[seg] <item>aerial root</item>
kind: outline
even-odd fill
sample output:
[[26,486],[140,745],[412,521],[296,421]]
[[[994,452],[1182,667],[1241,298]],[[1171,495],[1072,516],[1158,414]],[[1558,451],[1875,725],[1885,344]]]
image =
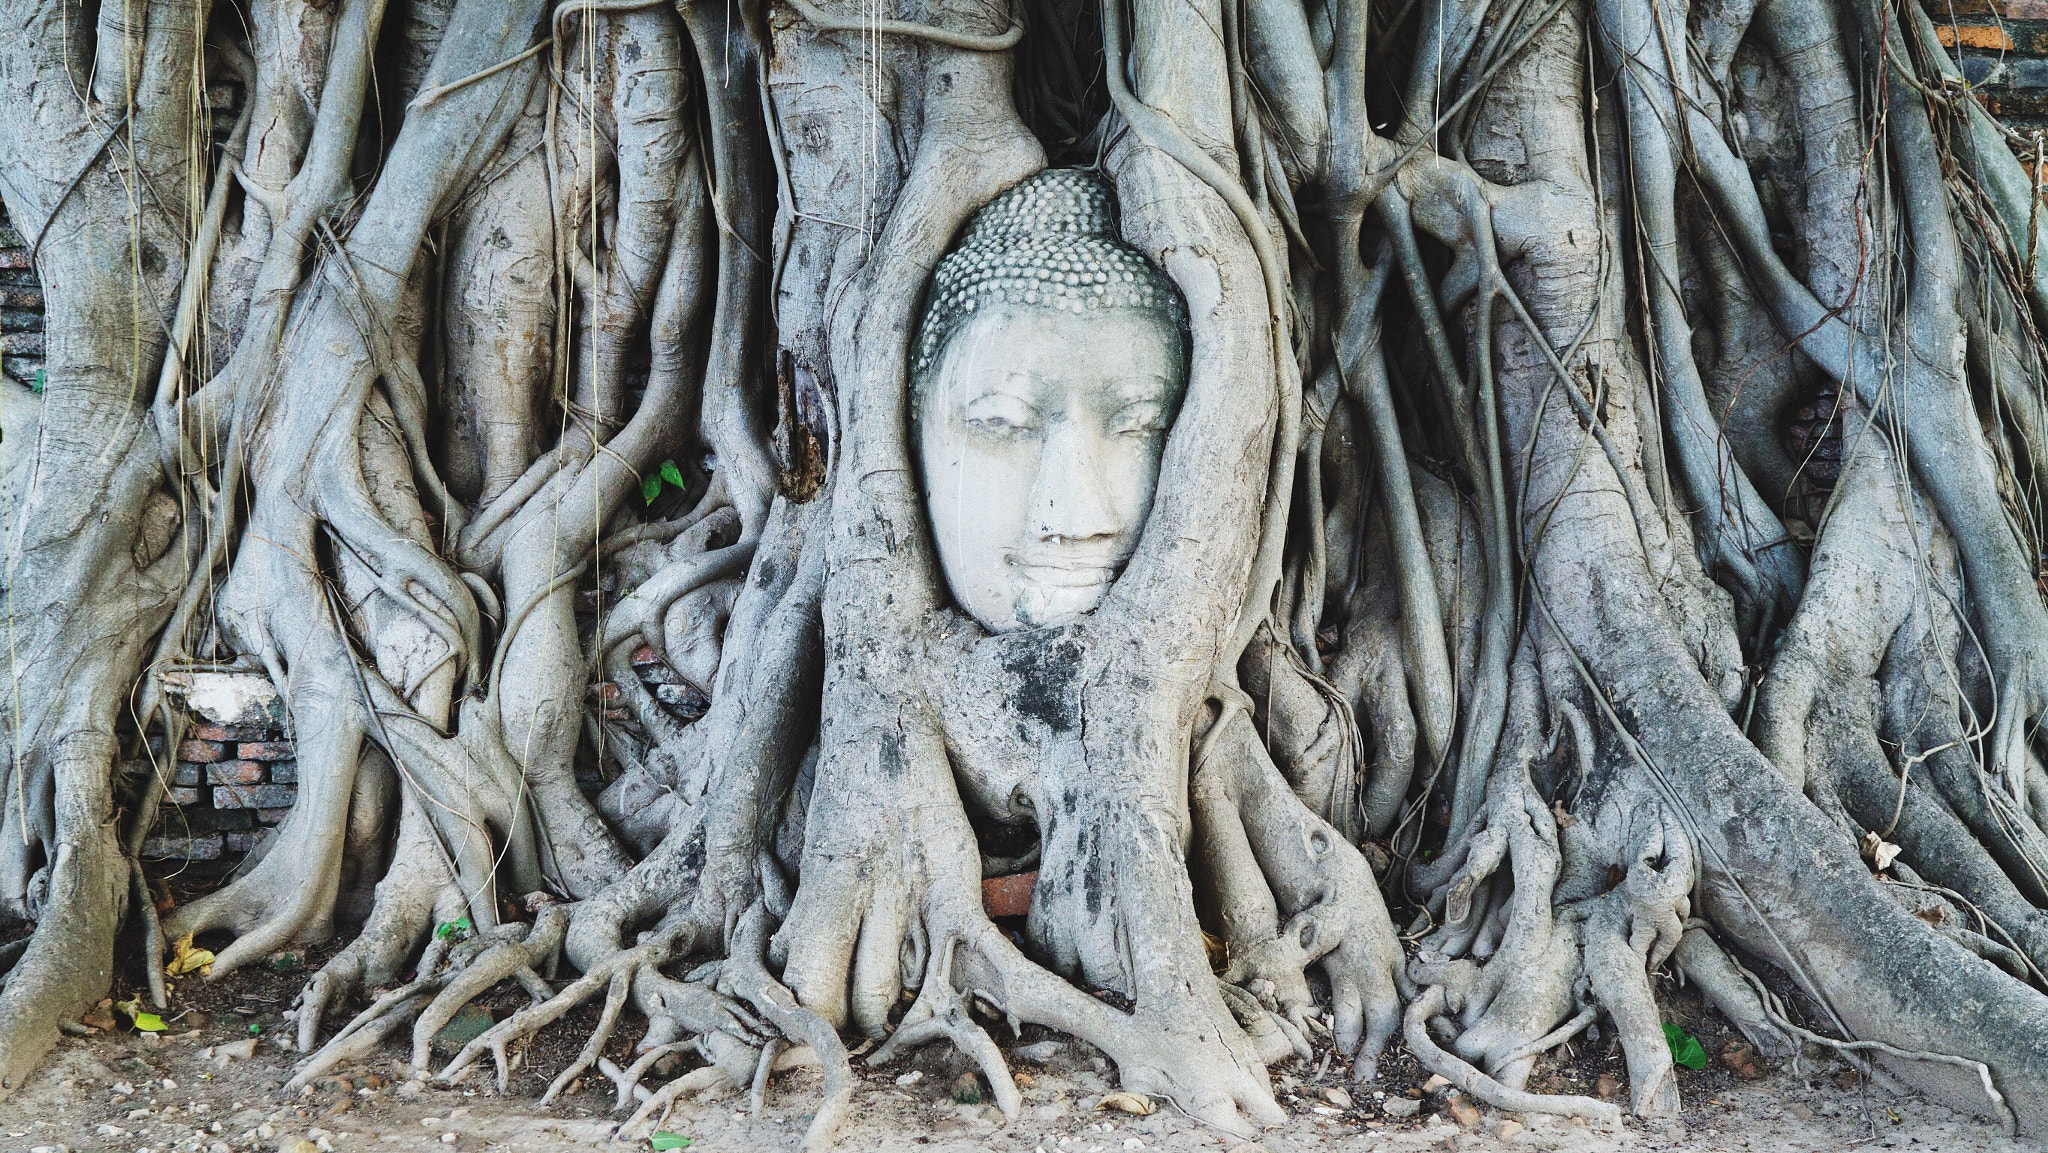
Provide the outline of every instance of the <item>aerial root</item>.
[[[517,979],[539,1003],[551,1003],[554,994],[534,970],[548,965],[558,952],[568,923],[568,908],[547,900],[530,926],[508,926],[512,931],[483,950],[469,964],[454,972],[429,1006],[422,1011],[414,1026],[410,1066],[417,1075],[427,1070],[435,1037],[465,1004],[507,978]],[[503,1046],[493,1051],[498,1055],[501,1089],[509,1076]]]
[[1453,1086],[1498,1109],[1573,1117],[1605,1123],[1618,1122],[1623,1114],[1620,1107],[1585,1096],[1537,1094],[1509,1088],[1438,1046],[1426,1028],[1430,1019],[1446,1011],[1446,991],[1442,985],[1430,985],[1408,1006],[1404,1018],[1404,1035],[1416,1059],[1428,1070],[1447,1079]]
[[1021,1094],[997,1045],[971,1014],[968,994],[954,987],[951,962],[960,942],[958,935],[948,934],[928,961],[928,973],[911,1008],[894,1034],[866,1059],[871,1067],[883,1066],[908,1049],[941,1040],[950,1040],[960,1051],[976,1061],[989,1083],[1006,1120],[1016,1121],[1021,1108]]
[[[544,983],[532,1002],[468,1042],[435,1078],[443,1084],[452,1083],[486,1051],[492,1054],[498,1073],[499,1091],[507,1089],[512,1071],[511,1046],[524,1042],[604,988],[608,994],[600,1021],[579,1057],[553,1081],[541,1101],[546,1105],[571,1081],[594,1063],[608,1042],[632,982],[645,964],[657,966],[668,958],[667,945],[652,943],[615,953],[557,992],[547,991]],[[542,934],[537,924],[534,936]],[[560,921],[566,924],[566,911]],[[549,942],[538,942],[545,949]]]
[[655,1117],[655,1126],[665,1117],[669,1109],[686,1093],[700,1092],[731,1084],[730,1079],[717,1066],[706,1066],[675,1078],[647,1097],[630,1117],[620,1125],[615,1135],[614,1140],[633,1140],[636,1132],[650,1116]]
[[608,1059],[600,1058],[597,1063],[600,1070],[615,1083],[618,1093],[614,1111],[623,1109],[635,1099],[645,1100],[653,1097],[653,1092],[640,1084],[648,1070],[661,1058],[689,1047],[689,1041],[680,1041],[655,1046],[642,1053],[630,1067],[622,1070]]
[[[577,1058],[553,1080],[538,1103],[546,1107],[570,1084],[598,1059],[609,1042],[621,1011],[628,997],[637,964],[628,964],[617,968],[609,978],[605,1003],[598,1025]],[[533,1006],[537,1012],[542,1006]]]

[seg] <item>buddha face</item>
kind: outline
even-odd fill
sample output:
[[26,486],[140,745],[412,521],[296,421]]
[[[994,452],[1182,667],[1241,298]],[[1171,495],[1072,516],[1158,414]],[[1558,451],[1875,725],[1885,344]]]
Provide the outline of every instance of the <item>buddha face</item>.
[[926,497],[945,579],[962,608],[993,633],[1061,624],[1098,607],[1135,548],[1155,490],[1164,442],[1184,390],[1187,369],[1181,335],[1171,319],[1140,309],[1111,309],[1065,312],[1037,306],[994,303],[977,312],[954,332],[925,380],[915,420]]

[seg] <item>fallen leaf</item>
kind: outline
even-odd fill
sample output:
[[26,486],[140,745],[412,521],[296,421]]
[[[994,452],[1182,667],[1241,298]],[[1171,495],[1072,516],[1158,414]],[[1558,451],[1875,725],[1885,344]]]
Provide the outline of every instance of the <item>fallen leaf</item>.
[[1695,1071],[1704,1069],[1709,1061],[1699,1040],[1675,1023],[1665,1022],[1662,1027],[1675,1064]]
[[196,971],[203,975],[210,973],[210,967],[215,959],[215,954],[209,950],[193,947],[193,935],[188,933],[173,943],[171,960],[166,965],[166,974],[173,977]]
[[651,1149],[659,1153],[667,1151],[684,1149],[692,1144],[691,1139],[672,1132],[656,1132],[651,1135],[650,1142]]
[[1106,1095],[1098,1102],[1096,1108],[1114,1110],[1138,1116],[1150,1115],[1155,1109],[1146,1094],[1120,1091]]

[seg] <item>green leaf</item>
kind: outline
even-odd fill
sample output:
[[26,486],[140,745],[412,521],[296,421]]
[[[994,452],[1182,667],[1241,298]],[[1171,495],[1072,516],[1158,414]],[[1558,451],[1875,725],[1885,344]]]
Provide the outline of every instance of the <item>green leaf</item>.
[[642,479],[641,490],[645,503],[651,505],[661,492],[662,478],[658,475],[650,475]]
[[665,1151],[685,1149],[692,1144],[692,1140],[672,1132],[654,1132],[650,1138],[651,1148],[658,1153]]
[[659,478],[680,490],[685,490],[688,486],[679,468],[673,459],[662,461],[659,467]]
[[39,367],[36,371],[32,388],[35,393],[41,394],[45,391],[46,381],[45,370]]
[[1665,1022],[1662,1027],[1675,1063],[1692,1070],[1702,1070],[1708,1065],[1708,1058],[1699,1040],[1675,1023]]
[[134,1026],[138,1031],[153,1032],[163,1031],[166,1027],[160,1016],[154,1013],[146,1012],[136,1012],[133,1017]]
[[472,924],[469,918],[465,916],[452,921],[443,923],[436,928],[436,940],[446,940],[467,933],[471,930]]
[[249,1030],[251,1034],[260,1035],[262,1031],[262,1025],[253,1023],[249,1025]]

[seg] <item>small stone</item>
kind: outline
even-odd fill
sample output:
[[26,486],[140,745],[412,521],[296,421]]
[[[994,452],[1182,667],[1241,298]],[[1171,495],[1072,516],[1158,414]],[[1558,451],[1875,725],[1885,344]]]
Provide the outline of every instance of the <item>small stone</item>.
[[445,1144],[451,1144],[455,1143],[457,1139],[457,1135],[452,1132],[442,1133],[440,1140]]
[[1504,1141],[1513,1140],[1525,1131],[1525,1126],[1519,1122],[1510,1119],[1501,1121],[1497,1131],[1498,1138]]
[[1353,1101],[1348,1091],[1340,1087],[1330,1087],[1323,1090],[1322,1095],[1324,1100],[1340,1109],[1351,1109]]
[[917,1084],[923,1077],[923,1072],[919,1070],[912,1070],[896,1078],[895,1084],[901,1088],[908,1088]]
[[1427,1094],[1432,1094],[1450,1086],[1451,1082],[1440,1074],[1432,1074],[1423,1085],[1423,1091]]
[[1622,1085],[1621,1080],[1613,1074],[1603,1072],[1597,1077],[1595,1085],[1595,1095],[1604,1100],[1611,1100],[1620,1096]]
[[254,1058],[260,1037],[252,1035],[245,1039],[216,1046],[214,1052],[224,1060],[249,1060]]
[[1421,1107],[1420,1102],[1406,1097],[1394,1096],[1386,1098],[1381,1107],[1387,1116],[1398,1119],[1412,1118],[1418,1114]]
[[1055,1040],[1045,1040],[1020,1046],[1014,1050],[1015,1056],[1024,1061],[1041,1066],[1047,1065],[1065,1049],[1065,1043]]
[[1012,1080],[1019,1090],[1027,1090],[1035,1087],[1036,1081],[1030,1074],[1020,1071],[1012,1074]]
[[1813,1109],[1801,1102],[1791,1102],[1786,1107],[1786,1112],[1798,1119],[1804,1121],[1810,1121],[1814,1119],[1815,1113]]
[[977,1074],[968,1072],[960,1075],[951,1085],[951,1098],[957,1103],[967,1105],[979,1105],[987,1099],[987,1094]]
[[463,1005],[434,1038],[433,1047],[435,1052],[452,1056],[473,1040],[491,1028],[496,1022],[489,1011],[472,1003]]
[[1745,1080],[1755,1080],[1764,1075],[1757,1063],[1757,1053],[1753,1046],[1746,1041],[1732,1038],[1721,1050],[1720,1057],[1722,1063],[1739,1077]]
[[1459,1097],[1449,1101],[1448,1109],[1451,1117],[1461,1128],[1468,1130],[1478,1130],[1482,1120],[1479,1110],[1467,1098]]

